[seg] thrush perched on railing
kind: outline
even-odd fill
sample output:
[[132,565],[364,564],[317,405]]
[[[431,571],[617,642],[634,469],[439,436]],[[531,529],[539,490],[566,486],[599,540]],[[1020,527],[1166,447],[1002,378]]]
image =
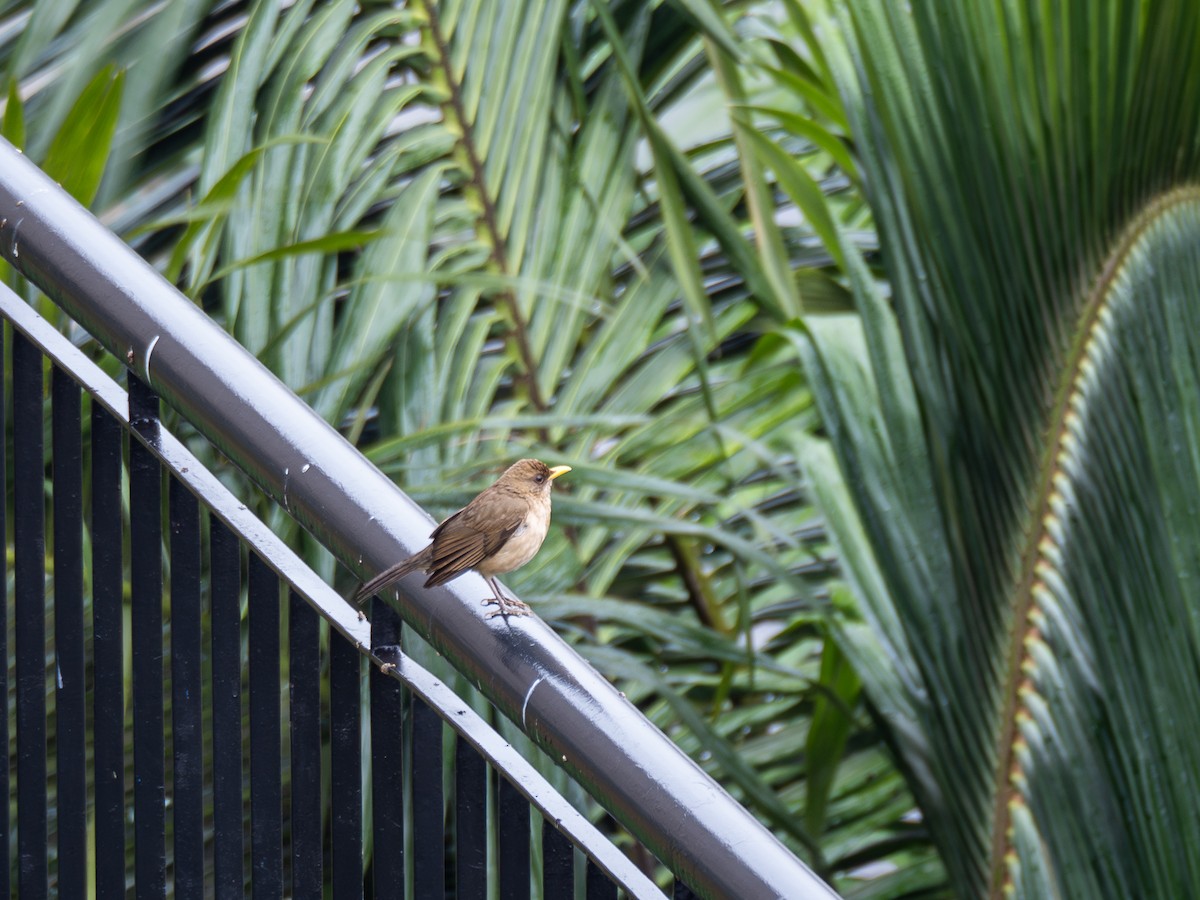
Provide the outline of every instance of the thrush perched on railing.
[[424,587],[440,585],[471,569],[484,576],[495,597],[483,600],[485,605],[495,603],[499,608],[490,615],[528,615],[529,607],[517,598],[505,598],[495,577],[515,570],[528,562],[539,550],[547,534],[551,513],[551,487],[554,479],[570,470],[569,466],[549,467],[536,459],[522,459],[510,466],[495,483],[482,492],[463,508],[443,521],[432,533],[429,546],[364,583],[353,596],[354,603],[377,593],[413,571],[420,571],[429,575]]

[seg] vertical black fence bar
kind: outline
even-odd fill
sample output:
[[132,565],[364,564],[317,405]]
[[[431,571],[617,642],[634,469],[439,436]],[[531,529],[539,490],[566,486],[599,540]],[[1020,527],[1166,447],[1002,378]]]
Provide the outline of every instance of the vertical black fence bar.
[[360,732],[361,687],[360,672],[361,657],[356,648],[338,634],[330,634],[329,648],[330,666],[331,793],[332,841],[331,854],[333,900],[361,900],[363,894],[362,853],[361,741]]
[[[134,785],[134,822],[136,895],[139,900],[165,897],[165,769],[162,580],[162,485],[160,465],[153,453],[137,439],[129,440],[131,573],[131,623]],[[129,376],[129,414],[132,427],[150,440],[156,439],[158,426],[158,398],[147,385]]]
[[463,737],[456,739],[455,762],[456,875],[458,900],[487,900],[487,803],[488,775],[486,761]]
[[123,427],[100,403],[93,403],[91,419],[92,503],[91,537],[92,543],[92,592],[94,692],[93,701],[95,808],[95,873],[97,897],[122,897],[125,892],[125,773],[123,595],[123,542],[121,480]]
[[[67,373],[53,369],[53,461],[56,696],[58,780],[54,797],[58,843],[48,840],[46,731],[44,359],[33,345],[17,334],[14,341],[17,772],[19,896],[86,896],[89,856],[82,824],[87,813],[84,671],[81,392]],[[137,897],[166,896],[165,734],[173,734],[173,886],[177,896],[205,896],[202,671],[201,549],[198,501],[182,482],[170,480],[172,731],[164,723],[162,469],[141,439],[129,441],[132,624],[135,882]],[[240,611],[241,546],[231,532],[213,518],[211,531],[215,875],[215,897],[240,897],[244,889],[242,659],[249,658],[250,805],[253,897],[284,897],[279,579],[255,553],[249,565],[249,653],[242,651]],[[93,530],[95,666],[96,896],[126,894],[123,776],[125,767],[123,719],[121,431],[119,423],[93,402]],[[404,895],[404,732],[410,733],[414,896],[442,897],[447,880],[443,758],[444,722],[425,702],[414,696],[407,724],[402,714],[409,692],[386,673],[371,670],[376,858],[372,862],[372,889],[377,897]],[[461,737],[455,747],[456,896],[487,897],[489,872],[499,870],[499,896],[527,898],[531,892],[531,806],[501,772],[492,777],[483,758]],[[361,899],[363,887],[361,700],[363,660],[355,643],[334,634],[330,648],[331,814],[332,896]],[[312,784],[308,798],[294,802],[294,882],[322,897],[320,618],[294,592],[290,595],[293,750],[290,756],[291,788]],[[576,850],[552,824],[540,821],[543,896],[574,896]],[[158,397],[132,377],[128,396],[132,429],[170,460],[183,454],[175,442],[159,435]],[[377,649],[399,642],[400,620],[388,606],[378,605],[371,643]],[[617,885],[589,858],[585,885],[588,897],[617,898]],[[414,683],[440,700],[442,714],[458,724],[437,685],[415,666]],[[563,824],[615,871],[622,869],[588,840],[582,824]],[[489,804],[496,812],[496,861],[487,868]],[[315,736],[308,751],[296,751],[300,734]],[[210,489],[203,480],[187,479],[204,498]],[[54,872],[48,862],[51,847],[62,855]],[[538,783],[530,774],[515,774],[519,784]],[[615,876],[639,886],[636,872]],[[494,802],[488,795],[489,778],[496,782]],[[676,897],[692,894],[677,881]],[[358,640],[362,629],[344,626]]]
[[530,815],[528,802],[506,778],[498,774],[497,781],[497,817],[499,884],[501,900],[528,900],[530,893]]
[[81,389],[67,373],[56,366],[52,372],[52,441],[54,565],[56,689],[57,815],[57,885],[60,898],[84,898],[86,894],[87,849],[86,844],[86,734],[82,543],[82,482]]
[[[373,855],[371,869],[374,900],[403,900],[405,894],[403,758],[403,688],[398,681],[372,666],[370,672],[370,714],[371,718]],[[401,620],[398,614],[382,600],[374,599],[372,603],[372,647],[399,647],[401,640]]]
[[241,551],[237,537],[214,516],[210,516],[210,612],[213,782],[213,846],[214,894],[217,900],[242,897],[244,884],[243,859],[242,675],[243,667],[240,596],[241,580]]
[[574,896],[574,849],[570,841],[549,821],[544,821],[542,825],[543,883],[543,895],[546,900],[572,900]]
[[13,365],[15,613],[17,766],[17,808],[19,895],[25,899],[47,897],[46,723],[45,638],[45,545],[43,399],[44,388],[41,352],[14,330],[12,344]]
[[587,900],[617,900],[617,887],[603,871],[589,858],[587,863],[586,880],[586,894]]
[[412,734],[411,746],[412,772],[412,827],[414,896],[418,898],[439,898],[445,895],[445,832],[443,804],[442,720],[424,701],[413,695],[411,708]]
[[292,897],[296,900],[321,900],[323,893],[321,758],[321,700],[320,677],[321,669],[319,615],[299,595],[290,591],[289,630],[291,796]]
[[[0,763],[0,797],[3,801],[0,805],[0,860],[0,897],[11,897],[11,879],[9,867],[10,854],[9,771],[9,754],[5,752]],[[0,648],[5,664],[0,667],[0,697],[3,701],[0,705],[0,747],[9,748],[8,707],[8,642],[7,638],[8,610],[7,571],[4,578],[0,580]],[[6,439],[3,428],[6,422],[4,382],[0,380],[0,476],[7,481]],[[7,548],[7,497],[5,503],[0,504],[0,546]],[[0,378],[5,371],[4,358],[4,323],[0,321]]]
[[200,600],[201,556],[199,511],[197,499],[182,483],[172,477],[169,483],[169,503],[171,578],[170,596],[172,697],[174,885],[175,898],[204,898],[204,808],[203,787],[204,765],[202,722],[202,641]]
[[254,552],[249,555],[248,581],[249,587],[249,655],[252,885],[254,900],[274,900],[283,896],[282,847],[281,741],[280,706],[280,602],[278,577]]

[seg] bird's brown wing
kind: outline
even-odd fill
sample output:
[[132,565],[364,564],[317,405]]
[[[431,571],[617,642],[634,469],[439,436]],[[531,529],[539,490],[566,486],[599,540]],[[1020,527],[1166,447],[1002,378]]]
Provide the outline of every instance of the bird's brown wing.
[[445,520],[433,533],[430,547],[431,557],[427,570],[430,574],[426,587],[439,585],[478,565],[501,548],[523,524],[528,513],[528,503],[520,497],[509,497],[506,493],[495,492],[487,497],[487,504],[480,504],[482,495],[466,507]]

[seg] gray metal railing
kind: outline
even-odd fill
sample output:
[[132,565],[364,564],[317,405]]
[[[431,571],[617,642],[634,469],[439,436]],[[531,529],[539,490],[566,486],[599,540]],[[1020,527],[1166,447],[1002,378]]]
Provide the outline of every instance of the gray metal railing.
[[[424,547],[433,520],[217,325],[8,143],[0,140],[0,252],[252,478],[358,575],[371,574]],[[458,669],[687,884],[702,896],[735,898],[836,897],[828,887],[538,618],[487,619],[479,603],[487,588],[473,573],[442,587],[402,593],[401,618]],[[359,631],[349,606],[315,585],[330,619],[348,636]]]

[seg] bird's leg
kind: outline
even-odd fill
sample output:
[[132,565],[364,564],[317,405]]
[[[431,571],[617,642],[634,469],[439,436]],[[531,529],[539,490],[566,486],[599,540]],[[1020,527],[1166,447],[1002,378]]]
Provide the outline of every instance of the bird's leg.
[[489,576],[485,579],[493,591],[495,597],[483,600],[481,605],[497,605],[498,609],[490,613],[487,617],[503,616],[506,618],[511,615],[518,616],[530,615],[531,611],[528,605],[515,598],[506,598],[501,590],[499,585],[495,578]]

